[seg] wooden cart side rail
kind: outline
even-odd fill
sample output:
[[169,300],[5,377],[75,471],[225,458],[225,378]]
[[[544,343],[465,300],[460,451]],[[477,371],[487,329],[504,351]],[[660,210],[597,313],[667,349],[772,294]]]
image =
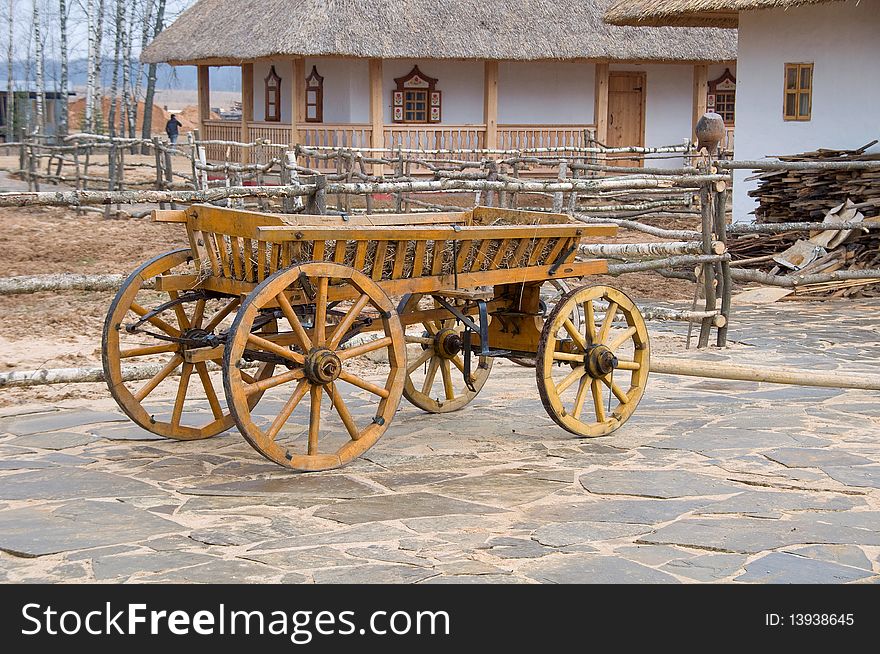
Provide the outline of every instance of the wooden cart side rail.
[[[552,279],[561,279],[603,274],[608,270],[607,261],[598,259],[582,262],[572,262],[556,266],[547,265],[485,271],[420,277],[409,279],[381,280],[378,285],[390,296],[398,296],[410,293],[428,293],[446,290],[474,289],[479,287],[506,284],[517,284]],[[156,290],[177,291],[201,288],[229,295],[246,295],[256,287],[254,283],[214,276],[201,280],[195,275],[168,275],[156,279]],[[356,298],[356,294],[350,287],[333,285],[330,289],[329,301],[337,301]],[[306,304],[310,302],[299,290],[291,293],[291,303]]]
[[320,241],[341,239],[357,241],[395,241],[399,240],[416,241],[433,241],[446,240],[469,241],[488,239],[540,239],[573,237],[616,236],[618,228],[614,225],[574,225],[570,223],[563,225],[496,225],[488,227],[427,227],[403,225],[390,228],[352,226],[316,227],[311,226],[295,227],[264,226],[256,228],[257,239],[272,242]]
[[560,224],[569,224],[573,222],[571,216],[566,214],[502,208],[498,207],[477,206],[472,210],[474,223],[484,224],[489,221],[504,220],[509,224],[513,223],[520,224],[545,223]]

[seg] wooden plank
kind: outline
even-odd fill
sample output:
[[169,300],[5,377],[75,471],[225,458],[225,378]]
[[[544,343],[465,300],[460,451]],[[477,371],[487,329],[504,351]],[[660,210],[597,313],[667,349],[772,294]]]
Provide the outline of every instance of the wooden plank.
[[151,213],[151,218],[153,222],[170,223],[187,223],[187,210],[153,210]]
[[230,237],[231,254],[230,252],[231,260],[231,268],[235,278],[243,278],[244,274],[241,255],[242,253],[240,243],[238,237]]
[[372,271],[372,279],[377,281],[381,279],[384,270],[385,260],[388,244],[388,240],[380,240],[377,245]]
[[618,228],[613,225],[560,225],[552,224],[523,226],[517,225],[495,225],[490,227],[428,228],[413,226],[400,226],[392,228],[382,228],[351,226],[321,227],[304,226],[300,227],[281,227],[277,226],[257,227],[257,237],[272,242],[288,241],[333,240],[337,238],[345,238],[351,240],[397,240],[404,236],[406,240],[480,240],[484,238],[540,238],[604,236],[615,236]]
[[245,280],[252,281],[257,278],[255,267],[257,263],[253,261],[253,251],[254,242],[250,239],[244,239],[243,242],[245,274]]
[[293,72],[292,91],[289,97],[293,105],[290,110],[290,114],[292,122],[290,140],[292,144],[304,144],[305,140],[305,83],[306,75],[304,58],[300,57],[293,58]]
[[[371,129],[371,148],[384,148],[384,105],[385,95],[383,89],[383,61],[379,59],[369,59],[368,65],[369,85],[369,110]],[[376,164],[374,168],[374,173],[379,174],[383,166]]]
[[549,240],[550,239],[538,239],[535,243],[529,256],[528,261],[528,266],[533,266],[537,262],[546,246]]
[[708,65],[704,64],[695,64],[693,74],[693,103],[692,126],[692,138],[696,138],[695,133],[693,131],[698,121],[707,111],[708,89]]
[[335,243],[333,261],[336,263],[344,263],[346,254],[346,249],[347,241],[341,239],[337,239]]
[[446,246],[446,239],[436,239],[433,243],[431,274],[434,275],[438,275],[442,272],[443,260],[443,256]]
[[266,258],[266,250],[267,244],[263,241],[257,241],[257,260],[256,267],[257,273],[256,282],[262,282],[266,275],[265,275],[267,263]]
[[222,234],[212,233],[213,240],[215,245],[222,270],[224,276],[229,277],[231,276],[231,269],[228,254],[226,247],[225,239]]
[[497,149],[498,128],[498,97],[499,75],[499,62],[494,60],[488,60],[484,62],[484,114],[485,134],[485,147],[488,149]]
[[368,241],[358,241],[356,245],[355,256],[353,268],[362,272],[365,264],[366,254],[368,245]]
[[608,135],[608,99],[609,77],[610,72],[608,63],[597,63],[595,71],[595,91],[594,96],[595,100],[594,117],[594,122],[596,126],[596,139],[602,144],[606,144]]
[[324,239],[314,241],[313,248],[311,258],[312,261],[324,261],[326,243]]
[[406,262],[407,241],[396,241],[394,260],[392,271],[392,279],[397,279],[402,277],[403,269]]
[[510,260],[510,267],[514,268],[518,267],[529,245],[533,239],[529,237],[522,237],[519,241]]
[[490,264],[489,270],[493,270],[498,268],[503,260],[505,255],[509,249],[510,245],[510,239],[503,239]]
[[460,271],[462,270],[467,259],[476,243],[475,241],[460,241],[456,244],[457,246],[458,254],[455,260],[455,269]]
[[471,272],[476,272],[480,270],[485,262],[486,262],[488,249],[493,242],[497,242],[497,239],[483,239],[481,242],[473,261],[471,268]]
[[582,224],[563,213],[540,212],[496,207],[477,206],[471,211],[474,222],[479,221],[480,226],[485,226],[486,222],[503,220],[508,225],[512,223],[522,225],[538,225],[555,224],[578,225]]
[[205,122],[210,119],[210,86],[209,67],[206,65],[197,65],[198,103],[200,127],[203,134],[205,129]]
[[427,242],[425,241],[416,241],[413,265],[413,270],[411,276],[414,278],[422,275],[424,267]]

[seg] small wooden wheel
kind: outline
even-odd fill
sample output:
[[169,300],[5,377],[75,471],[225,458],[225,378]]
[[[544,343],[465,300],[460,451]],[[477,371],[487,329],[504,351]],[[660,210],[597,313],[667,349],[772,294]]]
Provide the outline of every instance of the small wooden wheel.
[[[455,317],[442,320],[425,320],[411,328],[406,337],[408,359],[403,394],[408,401],[422,410],[432,413],[446,413],[459,410],[471,402],[479,393],[489,376],[494,358],[473,356],[470,374],[471,389],[464,379],[464,363],[462,353],[462,325],[457,325]],[[429,296],[417,293],[404,297],[399,306],[400,316],[441,306]],[[463,303],[449,298],[448,302],[454,305]]]
[[[202,342],[209,343],[240,303],[238,298],[208,296],[201,293],[159,292],[145,289],[146,282],[169,272],[195,274],[190,249],[183,249],[161,255],[147,262],[132,273],[119,290],[109,309],[103,329],[102,358],[104,373],[110,392],[120,407],[136,424],[157,435],[180,440],[206,439],[222,432],[234,425],[234,420],[218,396],[206,360],[191,363],[185,361],[185,350]],[[123,382],[123,367],[149,363],[159,369],[148,381]],[[264,364],[247,376],[256,381],[272,373],[273,365]],[[187,397],[193,377],[197,377],[203,394]],[[199,400],[206,400],[209,411],[189,410]],[[176,394],[172,405],[157,397],[173,390]],[[170,301],[179,301],[156,313],[155,309]],[[255,394],[250,400],[254,406],[261,397]],[[211,361],[220,362],[223,354],[219,352]],[[173,379],[172,374],[180,368],[180,379]]]
[[[310,262],[279,271],[262,282],[247,297],[232,326],[224,358],[224,386],[228,402],[239,430],[251,445],[265,457],[281,465],[300,471],[316,471],[338,467],[361,455],[374,444],[389,426],[400,400],[405,373],[405,346],[402,326],[393,304],[381,288],[362,273],[342,264]],[[286,369],[281,373],[255,382],[247,380],[238,366],[244,361],[260,359],[281,361]],[[283,405],[262,417],[252,414],[249,397],[272,387],[282,391]],[[365,378],[363,367],[371,364],[365,356],[374,352],[373,359],[385,349],[388,363],[382,365],[379,384]],[[347,348],[345,343],[360,327],[380,325],[379,337]],[[254,334],[253,325],[269,312],[277,317],[279,328],[275,335]],[[342,394],[346,384],[360,389],[355,416]],[[327,430],[321,409],[325,393],[337,417]],[[293,307],[289,299],[293,293],[310,299],[311,304]],[[294,416],[295,409],[308,394],[306,415]]]
[[[540,308],[542,317],[546,317],[553,309],[563,297],[569,293],[571,289],[568,283],[564,280],[551,279],[546,281],[541,287],[540,297],[541,296]],[[521,355],[512,355],[506,358],[512,362],[523,367],[536,368],[536,361],[534,357]],[[571,319],[576,329],[580,330],[583,319],[583,307],[578,307],[571,313]]]
[[[564,429],[581,436],[595,437],[610,434],[626,422],[633,413],[645,390],[650,366],[650,343],[645,323],[635,304],[622,291],[606,286],[596,286],[576,289],[563,298],[547,318],[537,352],[537,386],[544,406],[551,418]],[[570,316],[578,307],[582,307],[585,319],[581,329],[575,328]],[[617,315],[623,315],[626,324],[615,323]],[[595,317],[604,314],[599,328]],[[586,406],[589,395],[591,407]]]

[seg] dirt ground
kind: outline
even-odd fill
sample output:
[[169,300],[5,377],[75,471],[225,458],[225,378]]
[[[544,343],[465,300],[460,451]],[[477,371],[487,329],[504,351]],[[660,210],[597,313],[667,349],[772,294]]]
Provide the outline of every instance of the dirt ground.
[[[104,219],[101,215],[88,213],[78,216],[73,211],[57,208],[3,209],[0,215],[4,228],[0,234],[0,246],[5,254],[3,276],[73,272],[87,274],[115,273],[127,274],[143,262],[166,251],[187,246],[183,226],[153,223],[148,219]],[[0,297],[0,370],[29,370],[54,367],[87,367],[100,365],[101,328],[113,294],[102,292],[41,293]],[[668,280],[649,272],[614,279],[606,276],[591,278],[588,282],[613,284],[640,300],[686,300],[692,297],[693,285],[681,280]],[[4,390],[0,397],[0,407],[16,404],[106,397],[106,388],[100,384],[72,384]],[[687,228],[691,219],[660,219],[668,227]],[[624,231],[618,239],[622,242],[650,239],[643,236]]]

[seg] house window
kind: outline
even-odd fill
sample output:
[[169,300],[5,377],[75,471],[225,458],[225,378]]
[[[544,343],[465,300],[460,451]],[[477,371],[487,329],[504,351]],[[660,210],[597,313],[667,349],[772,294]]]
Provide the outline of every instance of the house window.
[[268,122],[281,122],[281,79],[277,74],[273,64],[268,75],[265,79],[265,120]]
[[323,77],[319,75],[315,65],[313,66],[312,71],[305,81],[306,85],[305,96],[305,118],[306,122],[323,122]]
[[720,77],[708,83],[708,92],[707,107],[708,111],[717,113],[722,116],[726,125],[731,126],[735,123],[736,79],[728,68]]
[[437,79],[426,76],[419,69],[417,65],[409,74],[400,78],[395,78],[396,87],[392,95],[392,118],[394,123],[438,123],[441,119],[441,92],[436,89]]
[[784,119],[788,121],[811,121],[812,103],[813,73],[813,63],[790,64],[785,64],[785,86]]

